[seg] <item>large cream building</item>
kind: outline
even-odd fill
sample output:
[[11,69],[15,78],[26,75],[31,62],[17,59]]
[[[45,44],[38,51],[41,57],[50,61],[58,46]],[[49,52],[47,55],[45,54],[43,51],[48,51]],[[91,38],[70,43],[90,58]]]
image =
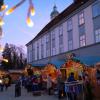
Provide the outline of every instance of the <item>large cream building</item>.
[[66,54],[69,53],[75,53],[77,57],[78,57],[84,62],[82,63],[90,64],[94,64],[99,61],[100,61],[100,0],[74,0],[73,3],[62,12],[60,13],[58,12],[56,6],[54,6],[53,11],[51,14],[51,21],[38,33],[36,37],[26,44],[27,48],[27,59],[29,64],[32,64],[37,66],[41,65],[40,66],[44,65],[48,63],[52,63],[56,65],[56,66],[60,66],[66,58]]

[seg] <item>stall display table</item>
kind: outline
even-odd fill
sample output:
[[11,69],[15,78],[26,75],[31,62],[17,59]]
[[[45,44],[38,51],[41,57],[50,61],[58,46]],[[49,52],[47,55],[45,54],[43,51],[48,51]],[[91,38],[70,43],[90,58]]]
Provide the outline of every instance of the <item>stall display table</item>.
[[[69,95],[70,93],[73,97],[74,93],[77,97],[81,94],[83,94],[81,96],[81,100],[84,100],[84,88],[83,81],[75,81],[73,82],[65,82],[65,91],[68,98],[68,93]],[[73,100],[75,100],[74,97]],[[68,100],[69,100],[70,99],[68,99]]]

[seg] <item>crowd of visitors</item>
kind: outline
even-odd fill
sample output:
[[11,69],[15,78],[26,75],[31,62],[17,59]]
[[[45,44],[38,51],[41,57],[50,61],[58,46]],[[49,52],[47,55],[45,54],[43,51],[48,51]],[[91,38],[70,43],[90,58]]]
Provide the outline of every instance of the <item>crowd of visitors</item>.
[[[21,87],[26,89],[28,93],[31,92],[34,94],[41,95],[41,91],[47,91],[45,92],[49,94],[47,95],[51,95],[56,91],[54,91],[56,87],[58,92],[58,94],[57,92],[58,96],[59,99],[66,96],[65,88],[65,84],[61,74],[59,75],[58,76],[55,83],[52,81],[50,73],[47,77],[47,80],[45,81],[43,80],[41,75],[39,76],[34,76],[36,75],[30,76],[26,76],[28,77],[22,76],[20,77],[18,81],[16,81],[15,88],[15,97],[21,96]],[[85,94],[86,92],[85,96],[86,95],[85,97],[87,97],[86,100],[92,100],[93,96],[92,91],[92,89],[89,78],[87,74],[85,74],[83,78],[84,79],[84,83],[83,83],[85,87],[84,88]],[[77,100],[77,93],[74,92],[70,93],[72,92],[67,92],[67,95],[70,100]],[[65,81],[74,83],[76,81],[74,77],[74,73],[71,73],[67,79],[67,80]]]
[[[54,82],[53,80],[52,82],[51,74],[48,74],[46,79],[44,82],[42,75],[36,75],[26,76],[22,75],[17,81],[16,79],[15,86],[15,97],[17,97],[21,96],[21,88],[25,88],[27,91],[28,94],[30,92],[34,94],[32,95],[41,95],[41,91],[43,91],[49,95],[55,94],[56,91],[59,99],[63,97],[66,97],[70,99],[68,100],[79,100],[78,98],[78,94],[81,93],[81,89],[83,89],[82,92],[84,92],[84,96],[85,100],[93,100],[93,86],[91,85],[91,81],[89,77],[88,73],[86,73],[84,72],[82,76],[79,76],[79,80],[77,81],[74,76],[75,76],[73,72],[71,72],[69,76],[66,80],[63,80],[62,74],[59,74]],[[11,83],[11,78],[8,76],[2,76],[4,77],[0,77],[0,91],[3,92],[5,90],[7,90]],[[98,70],[97,71],[96,76],[97,80],[97,84],[100,84],[99,81],[100,83],[100,74]],[[83,81],[82,86],[78,85],[77,87],[74,85],[69,85],[72,84],[77,83],[79,81]],[[66,84],[67,82],[68,86],[64,84]],[[71,87],[68,87],[69,86]]]

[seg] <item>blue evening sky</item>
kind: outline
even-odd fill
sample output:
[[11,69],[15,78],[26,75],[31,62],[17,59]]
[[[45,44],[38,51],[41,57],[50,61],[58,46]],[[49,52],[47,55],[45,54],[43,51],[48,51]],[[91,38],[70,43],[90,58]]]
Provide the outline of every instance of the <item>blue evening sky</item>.
[[[61,12],[73,2],[73,0],[33,0],[34,5],[36,13],[35,16],[33,16],[31,17],[34,22],[34,27],[31,28],[27,26],[26,22],[26,18],[28,6],[28,0],[26,0],[26,1],[23,5],[18,8],[10,15],[4,17],[5,25],[4,23],[3,29],[4,37],[2,39],[3,46],[7,41],[7,43],[11,43],[17,45],[21,45],[25,46],[26,42],[27,43],[35,37],[41,30],[50,20],[50,14],[53,8],[54,4],[54,2],[55,2],[59,12]],[[5,0],[5,4],[9,5],[8,6],[8,9],[12,7],[15,4],[21,0]]]

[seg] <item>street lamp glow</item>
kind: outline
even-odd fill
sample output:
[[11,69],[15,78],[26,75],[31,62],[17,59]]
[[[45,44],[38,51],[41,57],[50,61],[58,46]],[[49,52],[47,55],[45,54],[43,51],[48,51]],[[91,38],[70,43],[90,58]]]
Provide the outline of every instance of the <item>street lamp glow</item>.
[[2,18],[0,18],[0,26],[4,25],[4,22]]
[[0,47],[0,52],[3,52],[4,50],[4,48]]
[[4,62],[8,62],[8,59],[4,59],[3,57],[3,60]]
[[32,19],[31,21],[30,17],[27,17],[26,22],[29,27],[32,27],[34,25]]

